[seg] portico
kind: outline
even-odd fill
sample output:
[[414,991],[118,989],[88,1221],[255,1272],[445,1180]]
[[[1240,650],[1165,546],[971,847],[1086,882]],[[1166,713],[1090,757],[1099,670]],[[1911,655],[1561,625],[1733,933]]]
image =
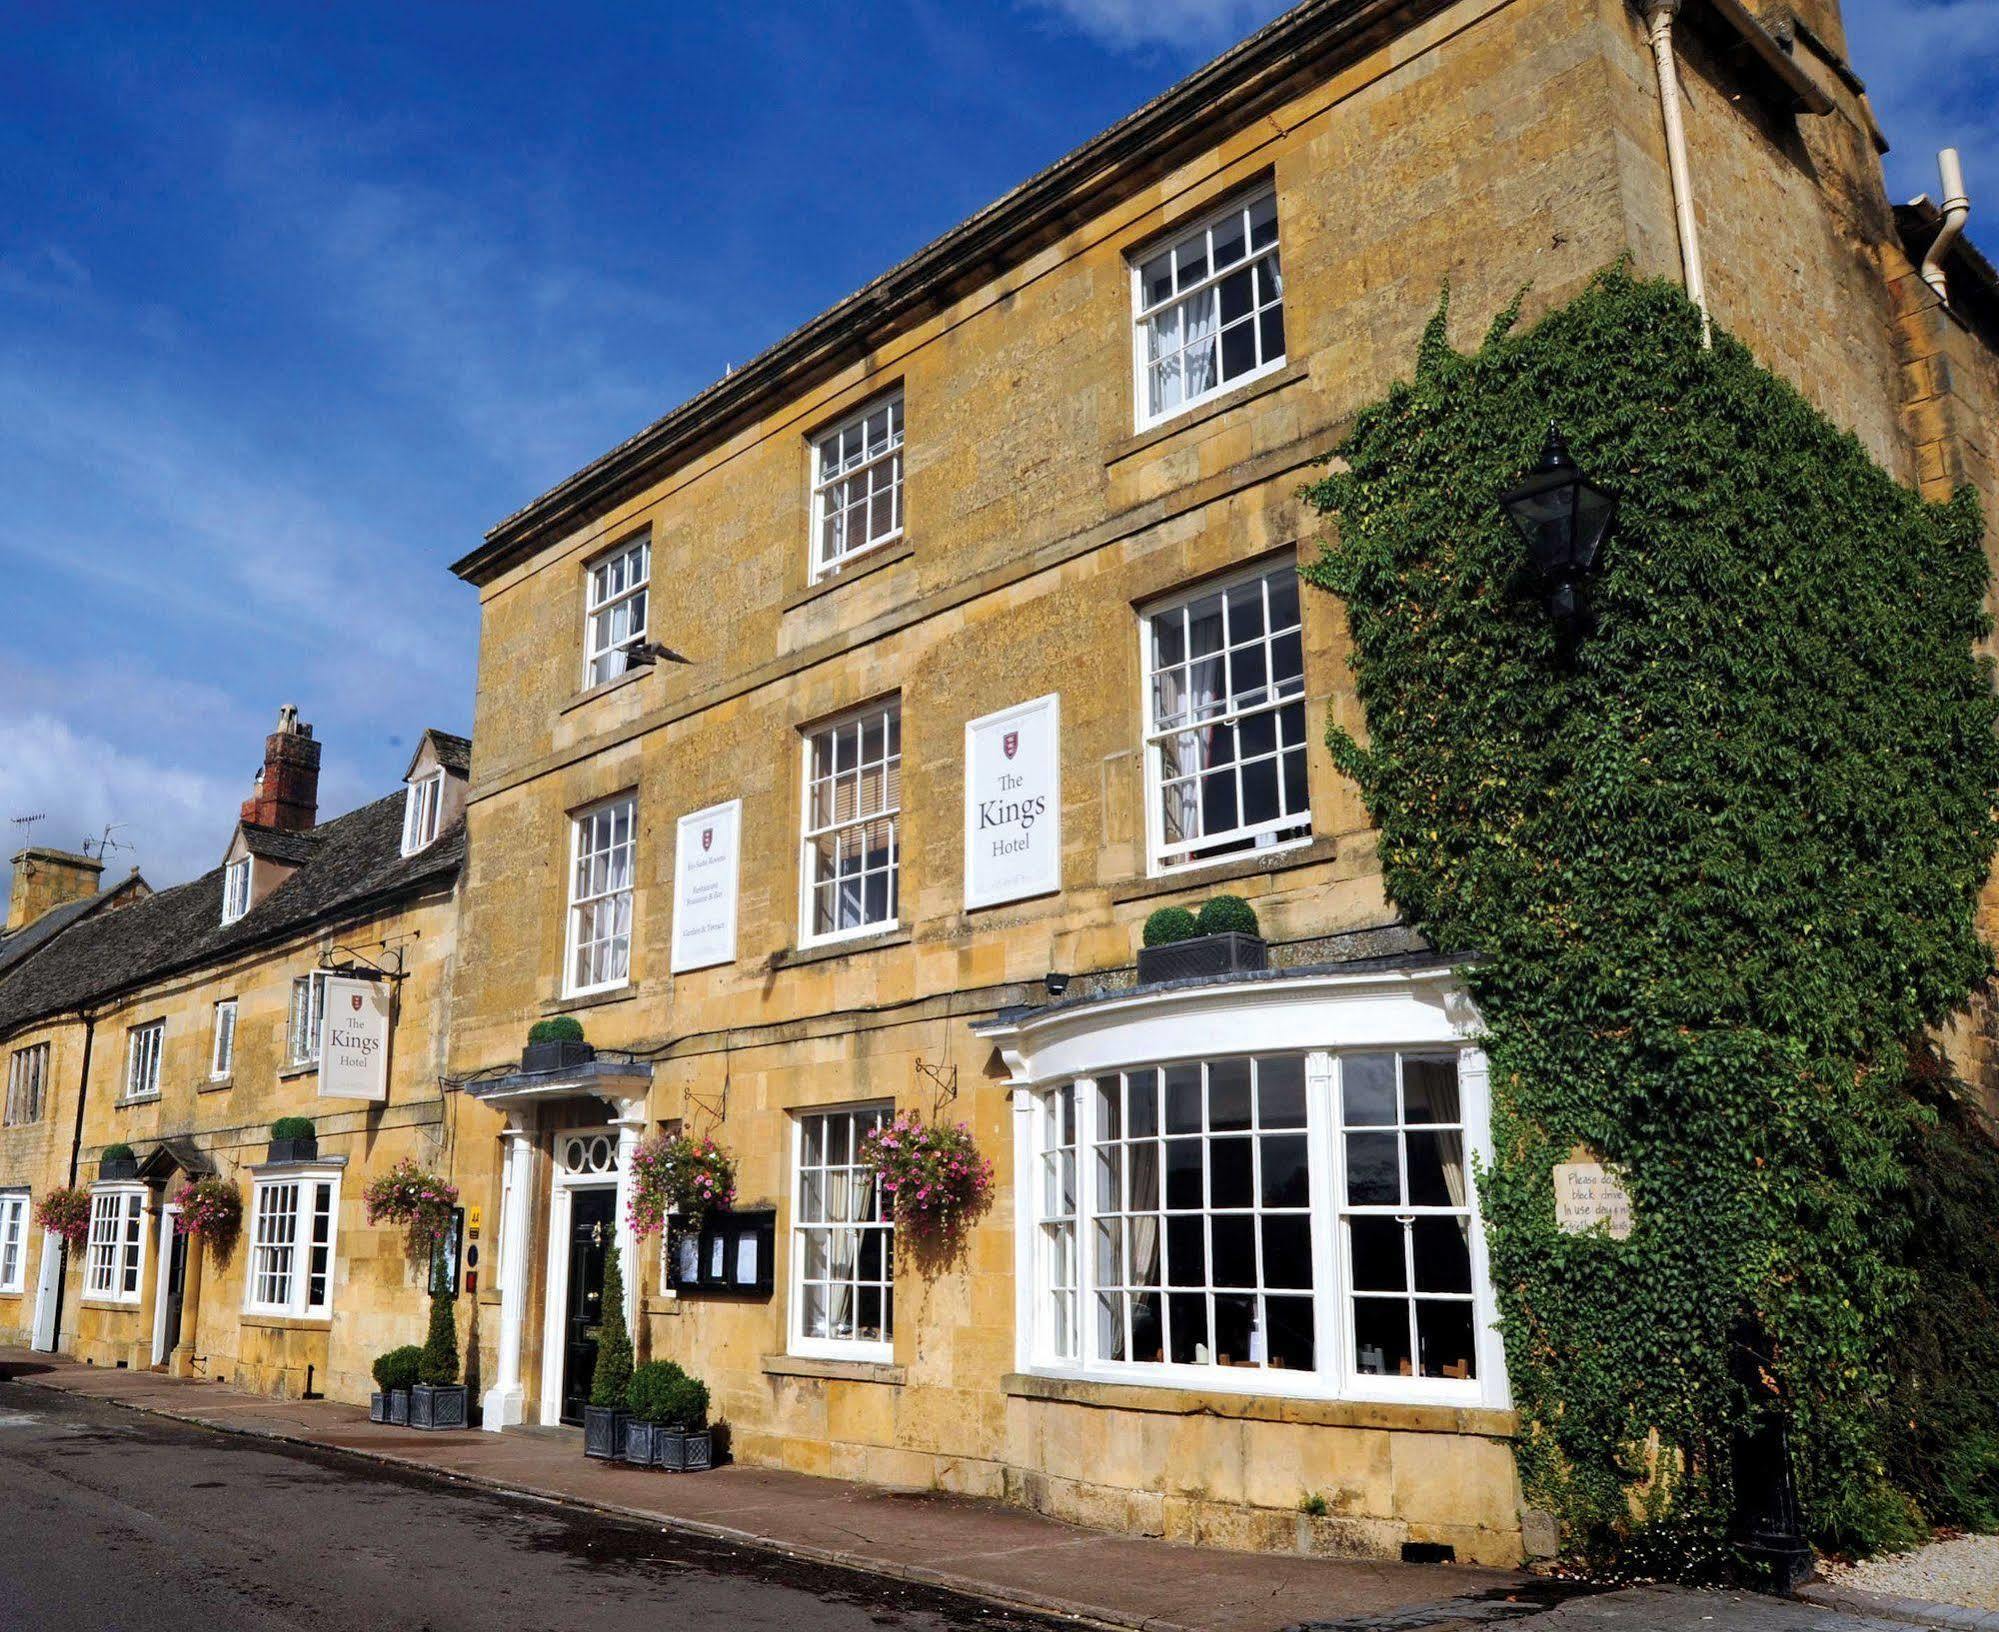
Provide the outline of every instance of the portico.
[[636,1059],[596,1059],[548,1071],[516,1072],[469,1085],[468,1092],[506,1117],[497,1249],[500,1302],[494,1380],[483,1396],[483,1427],[494,1432],[529,1421],[549,1426],[576,1417],[588,1388],[600,1313],[606,1245],[615,1239],[623,1262],[627,1322],[636,1317],[636,1241],[629,1227],[631,1155],[644,1134],[652,1066]]

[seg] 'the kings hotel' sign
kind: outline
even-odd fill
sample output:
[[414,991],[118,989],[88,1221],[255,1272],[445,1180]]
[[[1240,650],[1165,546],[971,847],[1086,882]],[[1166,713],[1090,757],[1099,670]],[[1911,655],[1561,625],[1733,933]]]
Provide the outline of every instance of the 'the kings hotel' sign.
[[969,722],[966,728],[966,825],[965,836],[966,906],[973,909],[1057,891],[1061,885],[1059,697],[1051,694]]

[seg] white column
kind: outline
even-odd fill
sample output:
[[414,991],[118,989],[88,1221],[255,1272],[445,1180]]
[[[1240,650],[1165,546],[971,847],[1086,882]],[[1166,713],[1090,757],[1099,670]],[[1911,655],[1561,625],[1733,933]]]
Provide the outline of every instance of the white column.
[[638,1260],[637,1241],[630,1228],[629,1213],[633,1184],[632,1156],[645,1133],[645,1101],[640,1098],[613,1102],[613,1125],[617,1131],[617,1178],[614,1222],[624,1280],[627,1328],[635,1332],[639,1289],[644,1271]]
[[533,1137],[526,1131],[510,1127],[505,1131],[506,1151],[500,1226],[501,1261],[498,1273],[501,1293],[499,1339],[495,1381],[484,1395],[482,1426],[494,1433],[523,1421],[524,1399],[521,1383],[521,1362],[527,1290],[530,1205],[532,1191]]

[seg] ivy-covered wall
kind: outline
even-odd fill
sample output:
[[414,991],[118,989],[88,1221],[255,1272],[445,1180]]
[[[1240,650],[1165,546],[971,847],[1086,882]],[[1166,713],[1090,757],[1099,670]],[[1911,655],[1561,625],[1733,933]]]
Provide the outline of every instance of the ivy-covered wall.
[[[1337,524],[1307,578],[1345,602],[1367,741],[1332,728],[1333,755],[1368,800],[1391,897],[1442,946],[1465,952],[1493,1066],[1495,1159],[1483,1189],[1530,1502],[1556,1512],[1571,1550],[1602,1563],[1700,1574],[1727,1558],[1731,1443],[1757,1376],[1783,1400],[1802,1502],[1814,1535],[1863,1547],[1908,1524],[1881,1407],[1897,1384],[1899,1331],[1920,1289],[1909,1262],[1909,1155],[1936,1114],[1907,1089],[1909,1044],[1960,1006],[1990,967],[1973,915],[1994,849],[1999,713],[1988,668],[1974,656],[1988,575],[1975,500],[1927,506],[1724,333],[1703,349],[1698,316],[1677,287],[1613,271],[1525,333],[1503,312],[1476,352],[1453,352],[1440,309],[1407,382],[1363,414],[1313,499]],[[1623,500],[1590,594],[1597,628],[1565,650],[1495,497],[1534,462],[1552,415],[1582,466]],[[1629,1239],[1557,1230],[1550,1170],[1580,1148],[1625,1170],[1636,1217]]]

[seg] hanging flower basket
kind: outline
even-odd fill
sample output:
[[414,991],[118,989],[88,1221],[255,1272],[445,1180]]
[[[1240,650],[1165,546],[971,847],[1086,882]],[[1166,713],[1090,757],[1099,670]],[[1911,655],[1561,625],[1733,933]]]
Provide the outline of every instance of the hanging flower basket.
[[893,1208],[897,1228],[925,1240],[940,1241],[955,1237],[991,1200],[994,1175],[993,1164],[979,1153],[969,1128],[964,1124],[925,1124],[912,1115],[899,1115],[895,1120],[864,1135],[858,1160],[875,1171]]
[[405,1158],[367,1184],[364,1195],[367,1222],[401,1224],[407,1232],[411,1253],[427,1256],[435,1242],[444,1236],[450,1226],[459,1195],[457,1188],[437,1175],[419,1167],[414,1158]]
[[727,1211],[735,1200],[736,1165],[711,1138],[658,1134],[640,1143],[631,1157],[631,1196],[627,1217],[634,1234],[642,1237],[657,1233],[664,1227],[668,1212],[677,1209],[681,1228],[697,1229],[710,1212]]
[[48,1192],[37,1206],[36,1219],[40,1227],[59,1236],[72,1246],[81,1246],[88,1237],[91,1211],[91,1197],[87,1191],[77,1187],[61,1187]]
[[219,1178],[205,1177],[184,1184],[173,1196],[173,1203],[179,1210],[174,1222],[177,1232],[212,1244],[224,1252],[240,1231],[243,1209],[240,1193],[235,1186]]

